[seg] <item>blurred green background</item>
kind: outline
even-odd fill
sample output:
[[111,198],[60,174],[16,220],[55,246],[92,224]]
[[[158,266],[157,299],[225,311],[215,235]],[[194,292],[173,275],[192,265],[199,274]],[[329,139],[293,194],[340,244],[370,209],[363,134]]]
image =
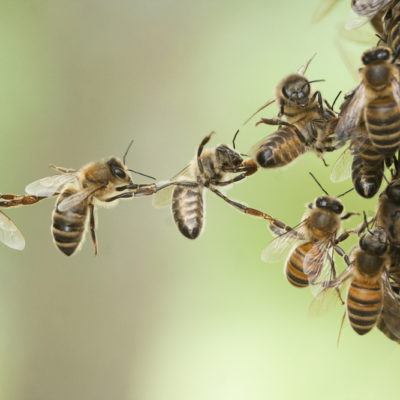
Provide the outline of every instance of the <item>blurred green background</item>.
[[[361,338],[346,324],[343,330],[340,345],[336,346],[343,306],[315,318],[310,316],[311,292],[290,287],[283,275],[283,265],[266,265],[260,259],[261,250],[272,239],[264,222],[241,214],[207,192],[207,222],[202,237],[192,242],[179,235],[168,209],[152,209],[151,198],[120,202],[117,208],[98,210],[99,255],[95,257],[89,239],[78,254],[68,259],[54,247],[49,230],[54,199],[33,206],[6,211],[24,233],[28,245],[23,253],[1,246],[0,291],[0,398],[10,400],[151,400],[374,399],[398,393],[399,347],[376,330]],[[136,141],[127,159],[128,166],[166,180],[190,161],[200,140],[212,130],[217,130],[211,144],[230,143],[234,132],[253,111],[272,95],[275,84],[317,52],[306,76],[327,81],[315,84],[331,102],[339,90],[348,91],[355,85],[354,73],[345,67],[345,61],[359,68],[359,56],[366,45],[353,44],[337,37],[337,25],[348,17],[350,1],[341,1],[323,22],[311,26],[311,17],[321,0],[187,1],[175,0],[141,2],[132,0],[0,0],[0,108],[2,192],[21,193],[27,183],[52,173],[47,164],[76,168],[111,155],[121,156],[132,137]],[[311,153],[283,170],[263,171],[229,191],[231,197],[268,212],[292,225],[299,223],[306,204],[322,193],[307,173],[312,170],[331,194],[339,194],[350,187],[350,181],[335,185],[329,181],[330,171]],[[271,129],[250,124],[243,128],[236,144],[243,153]],[[353,192],[343,199],[347,211],[374,210],[376,200],[362,201]],[[339,154],[330,154],[327,159],[331,166]],[[345,224],[349,227],[359,222],[357,216]],[[264,115],[273,115],[277,110],[272,106]],[[338,52],[337,40],[346,51]],[[135,175],[136,182],[147,181]]]

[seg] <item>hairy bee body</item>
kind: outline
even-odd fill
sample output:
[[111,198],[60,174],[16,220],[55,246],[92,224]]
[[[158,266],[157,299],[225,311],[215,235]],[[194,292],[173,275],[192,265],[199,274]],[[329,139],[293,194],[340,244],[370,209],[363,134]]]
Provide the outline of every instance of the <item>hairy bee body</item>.
[[288,280],[293,286],[298,287],[305,287],[309,286],[310,282],[314,281],[318,277],[323,265],[321,262],[314,262],[311,267],[307,269],[307,272],[305,272],[303,267],[305,258],[309,252],[314,246],[315,242],[307,242],[296,247],[291,253],[286,263],[285,274]]
[[383,18],[383,22],[385,35],[385,41],[388,47],[390,47],[395,54],[400,48],[400,4],[396,1],[386,12]]
[[83,235],[85,230],[88,213],[88,202],[86,199],[67,210],[61,212],[58,208],[58,205],[66,198],[78,192],[78,190],[71,186],[63,190],[63,192],[59,195],[52,217],[52,231],[54,243],[63,253],[69,256],[75,252],[82,241]]
[[275,168],[284,166],[295,160],[300,155],[306,152],[308,149],[305,138],[295,130],[290,127],[282,126],[275,132],[264,139],[259,146],[256,155],[256,160],[259,165],[264,168]]
[[189,188],[177,186],[174,189],[172,197],[172,211],[175,222],[181,233],[188,238],[193,239],[199,235],[203,226],[204,215],[203,194],[203,188],[198,186],[197,187]]
[[[304,234],[309,240],[297,246],[290,254],[286,262],[285,270],[285,274],[288,280],[293,286],[300,287],[307,287],[318,278],[324,265],[325,253],[328,247],[319,247],[318,244],[324,241],[334,240],[341,227],[341,222],[340,215],[343,210],[343,204],[337,199],[332,197],[324,196],[317,199],[314,206],[303,216],[304,224]],[[307,256],[307,265],[304,264]]]
[[378,191],[382,181],[384,172],[384,158],[375,148],[368,137],[364,137],[362,142],[356,144],[356,141],[353,141],[353,147],[352,152],[353,156],[352,167],[352,178],[353,184],[356,190],[362,197],[369,198],[374,196]]

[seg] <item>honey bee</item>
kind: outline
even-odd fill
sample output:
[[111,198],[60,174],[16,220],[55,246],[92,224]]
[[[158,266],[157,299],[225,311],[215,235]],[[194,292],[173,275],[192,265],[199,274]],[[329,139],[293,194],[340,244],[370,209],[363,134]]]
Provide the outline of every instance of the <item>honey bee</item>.
[[[218,188],[226,186],[242,180],[257,171],[257,166],[253,160],[244,161],[240,154],[226,145],[219,145],[210,149],[204,150],[205,146],[215,132],[211,132],[199,145],[196,157],[181,171],[165,185],[170,185],[169,189],[162,190],[154,196],[153,205],[159,207],[167,205],[172,203],[172,215],[179,230],[186,238],[196,239],[201,232],[204,224],[204,189],[206,188],[243,213],[267,219],[271,217],[266,214],[234,201],[225,196]],[[227,174],[238,174],[231,179],[227,179]]]
[[93,162],[77,170],[52,166],[59,174],[43,178],[28,185],[25,190],[28,194],[41,197],[50,197],[54,195],[58,195],[55,208],[52,217],[52,233],[54,242],[58,249],[68,256],[73,254],[80,248],[88,224],[92,242],[94,247],[95,255],[97,254],[97,242],[95,232],[95,206],[103,206],[112,201],[118,200],[119,196],[114,196],[116,193],[139,186],[133,183],[129,173],[129,169],[125,166],[125,158],[132,143],[132,141],[124,155],[123,160],[113,157],[101,162]]
[[[296,287],[307,287],[336,276],[336,272],[333,260],[333,251],[346,258],[345,252],[337,245],[350,235],[353,231],[346,231],[339,235],[343,221],[356,213],[350,212],[343,215],[344,207],[339,198],[349,192],[346,192],[336,197],[329,196],[312,174],[311,174],[326,195],[318,197],[314,202],[308,205],[309,209],[304,215],[301,222],[294,229],[277,220],[270,222],[270,228],[278,237],[271,241],[263,251],[262,258],[265,262],[273,263],[281,258],[288,246],[293,248],[286,261],[285,268],[285,274],[289,282]],[[316,286],[311,288],[314,292]],[[328,253],[332,250],[332,254]]]
[[278,103],[280,110],[277,118],[271,119],[262,118],[257,124],[278,125],[280,129],[258,143],[253,150],[258,164],[264,168],[273,168],[288,164],[306,151],[313,150],[323,161],[323,153],[336,150],[332,135],[336,126],[337,118],[332,106],[322,98],[321,92],[312,90],[311,84],[322,80],[309,81],[304,75],[312,59],[300,68],[296,74],[292,74],[284,78],[277,86],[275,90],[275,98],[268,101],[255,112],[245,123],[249,121],[253,116],[274,102]]
[[387,270],[390,263],[389,248],[389,242],[385,230],[380,227],[376,227],[361,235],[358,245],[351,251],[348,266],[337,278],[329,283],[329,287],[337,289],[346,281],[350,282],[346,299],[346,308],[349,321],[352,327],[358,334],[363,335],[367,333],[382,319],[381,326],[396,336],[400,338],[400,304],[393,290],[388,277]]
[[386,159],[391,159],[400,146],[400,103],[399,72],[395,65],[390,63],[391,53],[390,49],[383,47],[378,47],[363,53],[362,60],[365,67],[360,69],[361,83],[347,96],[339,116],[339,120],[335,132],[338,141],[342,141],[358,132],[357,128],[364,122],[368,137],[377,153],[381,154]]
[[365,198],[370,198],[374,196],[380,188],[382,180],[384,176],[384,167],[385,157],[376,150],[369,138],[365,127],[365,123],[362,123],[353,131],[350,145],[342,154],[334,164],[331,175],[331,181],[338,182],[347,179],[351,176],[353,183],[355,189],[359,195]]

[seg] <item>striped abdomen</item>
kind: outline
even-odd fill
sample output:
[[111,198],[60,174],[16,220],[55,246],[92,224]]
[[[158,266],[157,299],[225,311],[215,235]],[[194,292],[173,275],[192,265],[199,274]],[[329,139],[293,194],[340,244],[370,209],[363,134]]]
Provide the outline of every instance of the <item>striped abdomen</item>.
[[385,16],[385,21],[386,41],[386,45],[392,49],[395,54],[400,48],[400,7],[397,3],[392,9],[391,8]]
[[286,263],[286,267],[285,271],[287,279],[293,286],[300,287],[304,287],[309,286],[309,284],[317,279],[320,273],[323,266],[323,262],[315,262],[308,266],[307,267],[307,272],[304,271],[304,260],[307,254],[316,243],[311,242],[307,242],[298,246],[293,250],[288,259]]
[[368,139],[362,146],[356,148],[353,153],[352,172],[352,179],[354,187],[359,195],[365,198],[369,198],[374,196],[380,188],[384,172],[384,159],[382,155],[377,152],[372,144]]
[[377,98],[367,103],[365,110],[365,116],[366,126],[372,143],[378,152],[386,156],[391,156],[400,148],[400,108],[392,95],[384,97]]
[[259,165],[264,168],[272,168],[281,167],[288,164],[294,160],[300,155],[306,152],[308,148],[305,143],[305,139],[294,130],[286,126],[282,126],[277,131],[270,135],[262,142],[257,150],[256,156],[256,160]]
[[66,198],[77,192],[78,190],[72,187],[68,187],[58,197],[55,209],[53,213],[52,222],[52,232],[54,241],[57,247],[65,254],[69,256],[75,252],[82,240],[83,234],[85,229],[88,212],[88,205],[86,200],[65,211],[61,212],[58,209],[58,204]]
[[201,186],[193,187],[188,187],[176,186],[173,191],[172,204],[172,210],[174,219],[181,233],[186,237],[190,239],[194,239],[197,238],[201,231],[203,223],[203,189]]
[[370,283],[364,282],[354,279],[350,285],[347,296],[347,311],[349,320],[352,327],[358,334],[362,335],[367,333],[376,325],[382,309],[383,301],[382,289],[379,281],[375,283]]

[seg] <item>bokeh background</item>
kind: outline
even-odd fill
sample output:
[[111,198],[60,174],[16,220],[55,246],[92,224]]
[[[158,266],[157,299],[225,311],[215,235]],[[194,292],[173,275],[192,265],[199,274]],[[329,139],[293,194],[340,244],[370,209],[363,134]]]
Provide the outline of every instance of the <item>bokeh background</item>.
[[[317,316],[310,312],[311,292],[290,287],[283,275],[283,264],[268,265],[259,260],[262,249],[272,238],[264,222],[239,213],[208,192],[206,230],[197,241],[189,241],[178,233],[168,209],[153,209],[149,198],[120,202],[116,208],[98,210],[99,255],[95,257],[88,239],[79,254],[68,259],[54,247],[49,230],[54,199],[33,206],[6,211],[23,231],[28,245],[22,253],[0,246],[0,399],[15,400],[151,400],[374,399],[398,394],[399,348],[376,330],[360,338],[345,324],[338,348],[336,344],[343,308],[339,306]],[[230,143],[234,132],[253,111],[272,95],[275,84],[317,52],[308,72],[309,79],[327,79],[317,86],[331,102],[339,90],[348,91],[356,84],[354,73],[359,66],[359,55],[367,46],[338,37],[338,24],[348,19],[349,1],[341,1],[320,24],[311,25],[311,16],[322,0],[187,1],[179,0],[136,1],[132,0],[0,0],[0,113],[2,182],[0,192],[21,193],[27,183],[50,174],[49,163],[72,168],[112,155],[121,156],[130,140],[135,141],[128,158],[128,166],[166,180],[190,161],[200,140],[212,130],[217,130],[212,143]],[[312,170],[331,194],[339,194],[350,187],[350,181],[335,185],[329,180],[330,171],[311,153],[285,169],[261,172],[231,189],[230,196],[268,212],[292,225],[300,221],[306,204],[322,193],[307,173]],[[251,124],[243,128],[236,144],[243,153],[272,129]],[[348,211],[374,210],[376,199],[364,202],[351,192],[343,200]],[[357,216],[347,223],[347,228],[360,222]],[[339,154],[326,157],[331,167]],[[277,113],[273,105],[263,116]],[[136,182],[147,182],[135,175]]]

